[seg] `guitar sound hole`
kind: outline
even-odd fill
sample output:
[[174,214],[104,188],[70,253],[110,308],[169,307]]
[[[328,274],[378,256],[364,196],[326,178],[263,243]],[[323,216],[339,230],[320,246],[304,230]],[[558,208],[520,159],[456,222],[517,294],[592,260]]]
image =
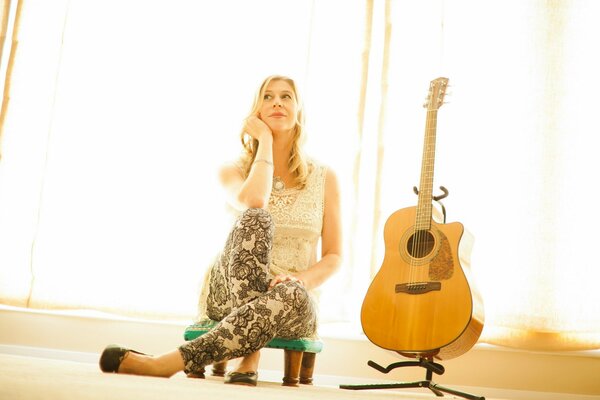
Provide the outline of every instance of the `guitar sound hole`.
[[407,243],[407,251],[412,257],[417,258],[422,258],[430,254],[434,247],[435,243],[435,239],[433,235],[428,231],[423,230],[419,230],[414,233],[409,239]]

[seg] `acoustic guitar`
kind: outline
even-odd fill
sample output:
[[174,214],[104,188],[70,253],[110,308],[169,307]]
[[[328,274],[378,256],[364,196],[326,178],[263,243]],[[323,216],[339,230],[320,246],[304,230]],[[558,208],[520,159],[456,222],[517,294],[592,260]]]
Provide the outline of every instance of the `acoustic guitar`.
[[361,311],[361,322],[364,332],[370,341],[382,348],[398,352],[405,356],[445,359],[454,358],[468,351],[477,341],[483,328],[484,318],[482,299],[468,276],[472,239],[460,222],[445,223],[433,219],[433,180],[437,117],[438,110],[442,105],[448,82],[447,78],[440,77],[430,82],[429,94],[426,105],[427,113],[420,183],[417,206],[400,209],[388,217],[384,229],[385,253],[381,267],[366,292]]

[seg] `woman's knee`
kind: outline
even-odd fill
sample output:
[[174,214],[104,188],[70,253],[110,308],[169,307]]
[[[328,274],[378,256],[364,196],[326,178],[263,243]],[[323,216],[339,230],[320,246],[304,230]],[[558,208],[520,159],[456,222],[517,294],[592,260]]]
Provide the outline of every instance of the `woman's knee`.
[[291,304],[298,310],[308,308],[312,305],[310,296],[307,291],[305,287],[299,282],[295,281],[285,281],[280,284],[285,288],[285,297],[291,300]]
[[270,229],[273,225],[273,221],[270,212],[264,209],[260,208],[249,208],[242,212],[239,218],[239,224],[245,227],[260,227],[263,229]]
[[240,215],[235,225],[233,233],[234,235],[241,234],[245,237],[250,233],[258,233],[260,237],[271,241],[274,233],[274,223],[271,215],[267,210],[259,208],[249,208]]
[[275,290],[280,290],[281,298],[281,306],[284,311],[285,318],[288,322],[288,327],[281,327],[280,334],[286,337],[299,337],[312,335],[316,329],[316,310],[313,302],[307,291],[301,283],[293,281],[287,281],[277,285]]

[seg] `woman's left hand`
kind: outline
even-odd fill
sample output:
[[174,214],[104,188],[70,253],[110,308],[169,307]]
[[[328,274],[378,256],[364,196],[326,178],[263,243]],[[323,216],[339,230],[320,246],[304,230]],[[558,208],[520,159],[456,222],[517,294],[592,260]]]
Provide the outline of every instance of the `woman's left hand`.
[[288,281],[297,282],[304,286],[304,282],[299,278],[293,275],[287,274],[277,274],[270,282],[269,287],[272,288],[276,285],[280,283],[286,282]]

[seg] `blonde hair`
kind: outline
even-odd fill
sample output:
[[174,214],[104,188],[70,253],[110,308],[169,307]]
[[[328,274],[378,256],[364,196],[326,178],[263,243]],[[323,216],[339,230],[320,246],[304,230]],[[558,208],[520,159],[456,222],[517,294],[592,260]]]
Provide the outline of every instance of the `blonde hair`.
[[[295,179],[296,186],[301,188],[305,186],[309,171],[308,163],[302,149],[305,140],[304,125],[304,114],[302,105],[295,81],[289,77],[278,75],[273,75],[266,78],[261,85],[255,96],[252,108],[247,117],[258,116],[261,107],[264,100],[264,95],[268,86],[271,82],[280,80],[286,82],[291,86],[298,108],[296,123],[293,129],[291,152],[288,162],[288,167]],[[242,130],[240,136],[243,149],[240,159],[241,167],[247,177],[255,159],[258,146],[258,141],[246,133]]]

